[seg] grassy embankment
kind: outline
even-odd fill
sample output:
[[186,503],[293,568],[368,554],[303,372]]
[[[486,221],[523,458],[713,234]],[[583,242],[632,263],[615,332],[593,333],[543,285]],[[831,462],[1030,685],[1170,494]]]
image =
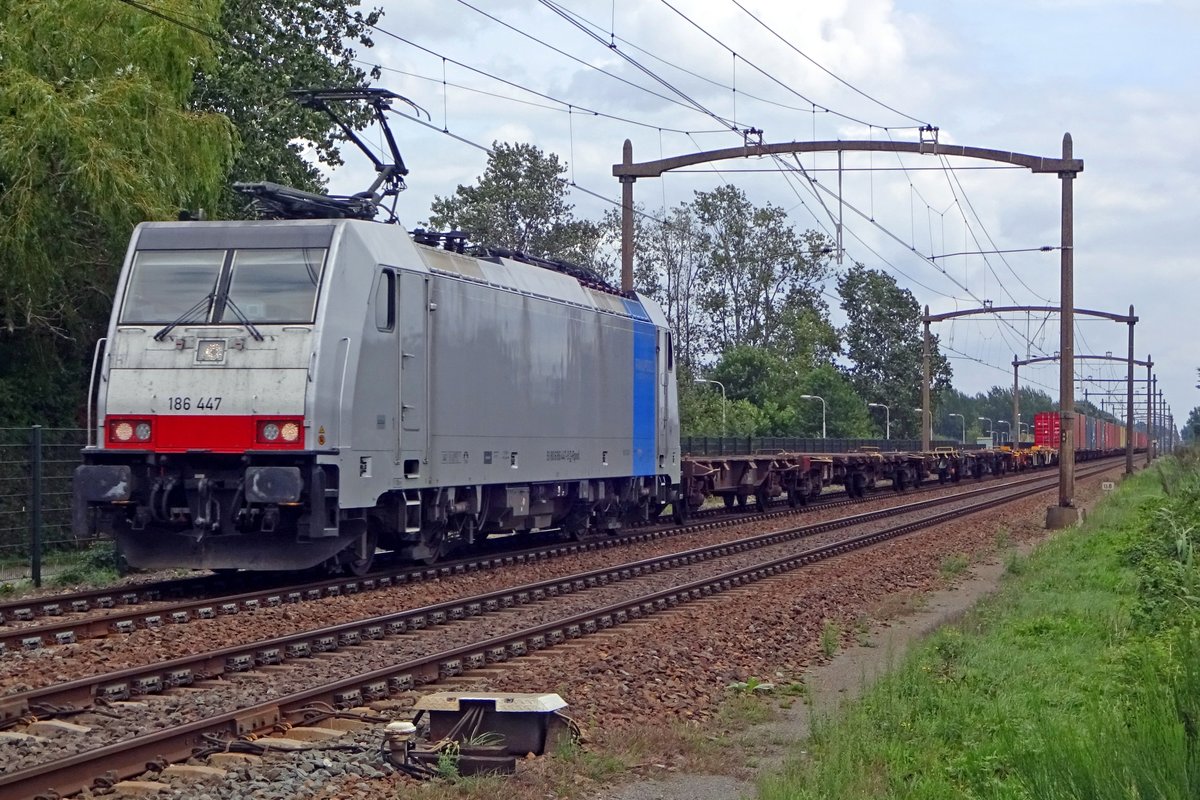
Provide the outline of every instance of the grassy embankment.
[[1003,590],[959,625],[934,635],[839,719],[816,723],[813,737],[782,771],[760,781],[761,800],[804,800],[808,798],[1037,798],[1200,798],[1200,563],[1195,559],[1200,539],[1200,452],[1187,452],[1125,482],[1083,525],[1050,541],[1029,557],[1011,559]]

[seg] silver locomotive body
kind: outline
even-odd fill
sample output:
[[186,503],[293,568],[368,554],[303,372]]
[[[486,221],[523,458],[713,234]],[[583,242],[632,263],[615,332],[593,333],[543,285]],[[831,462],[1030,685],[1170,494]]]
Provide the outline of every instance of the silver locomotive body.
[[427,562],[493,534],[554,527],[578,536],[656,515],[677,495],[680,469],[677,400],[670,338],[663,315],[654,304],[547,268],[505,258],[477,258],[417,243],[396,226],[351,220],[149,223],[137,227],[126,259],[95,386],[97,426],[76,477],[77,525],[110,532],[132,566],[280,570],[334,563],[361,570],[378,545]]

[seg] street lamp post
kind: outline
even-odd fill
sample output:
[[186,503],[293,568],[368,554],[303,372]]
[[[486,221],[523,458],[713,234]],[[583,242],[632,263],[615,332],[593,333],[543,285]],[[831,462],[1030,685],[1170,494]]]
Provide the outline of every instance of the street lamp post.
[[1006,420],[996,420],[995,423],[997,425],[1002,424],[1006,425],[1008,444],[1013,445],[1012,436],[1011,423]]
[[978,417],[979,421],[988,421],[988,431],[985,432],[991,437],[993,447],[995,443],[995,437],[994,426],[993,422],[991,418],[983,417]]
[[888,405],[880,403],[867,403],[868,407],[873,408],[879,408],[881,407],[885,409],[885,414],[886,428],[885,439],[890,440],[890,408]]
[[818,396],[805,394],[800,396],[800,399],[814,399],[819,400],[822,404],[822,439],[826,439],[826,402],[822,397]]
[[722,437],[726,437],[726,410],[727,404],[725,386],[719,381],[708,379],[696,378],[694,383],[705,383],[716,384],[720,389],[722,396]]
[[961,414],[953,413],[949,413],[948,416],[951,417],[958,417],[962,422],[962,432],[961,443],[965,445],[966,442],[965,437],[965,417]]

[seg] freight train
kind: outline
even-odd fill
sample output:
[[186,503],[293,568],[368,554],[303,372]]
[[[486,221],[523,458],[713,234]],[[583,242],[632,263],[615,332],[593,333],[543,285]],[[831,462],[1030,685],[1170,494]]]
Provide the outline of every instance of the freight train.
[[[287,570],[315,567],[365,572],[379,547],[428,564],[499,534],[554,528],[575,539],[661,516],[669,506],[678,522],[713,497],[730,507],[765,506],[779,498],[800,506],[835,484],[857,498],[883,480],[899,491],[932,478],[944,482],[1056,463],[1057,434],[1037,415],[1038,447],[1029,451],[809,454],[782,452],[710,457],[681,454],[673,341],[661,308],[647,298],[621,291],[572,266],[501,251],[465,254],[460,236],[406,232],[394,225],[344,218],[329,220],[144,223],[136,228],[122,269],[107,337],[98,348],[93,378],[97,423],[75,478],[78,531],[111,534],[131,567]],[[1079,418],[1081,458],[1119,449],[1120,435]]]
[[[384,199],[397,196],[406,172],[383,113],[398,96],[378,88],[303,92],[300,102],[329,114],[375,164],[377,176],[368,191],[346,197],[312,194],[268,183],[241,186],[272,220],[145,222],[135,229],[123,264],[106,337],[97,343],[89,389],[90,440],[74,478],[75,532],[111,534],[130,566],[297,571],[316,566],[362,574],[380,547],[429,564],[494,535],[551,528],[575,538],[601,534],[672,511],[677,523],[713,496],[732,506],[783,498],[798,506],[836,483],[856,497],[882,479],[899,491],[933,476],[944,481],[1048,463],[1051,457],[969,453],[812,455],[781,453],[694,459],[681,454],[673,343],[665,315],[650,299],[616,289],[585,269],[509,251],[464,247],[463,234],[434,234],[374,221]],[[329,107],[340,102],[366,103],[383,129],[393,160],[383,164]]]
[[[1077,413],[1074,417],[1073,429],[1075,450],[1080,451],[1091,452],[1095,451],[1122,450],[1126,447],[1126,428],[1122,424]],[[1061,444],[1061,426],[1060,417],[1057,412],[1038,412],[1034,418],[1034,444],[1039,447],[1057,449]],[[1134,431],[1134,450],[1144,450],[1147,445],[1147,435],[1145,431]]]

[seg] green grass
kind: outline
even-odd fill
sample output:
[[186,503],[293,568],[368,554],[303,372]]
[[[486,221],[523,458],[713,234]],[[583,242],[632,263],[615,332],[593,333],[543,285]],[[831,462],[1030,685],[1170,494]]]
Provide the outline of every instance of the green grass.
[[[804,800],[808,798],[1009,798],[1013,799],[1195,797],[1200,786],[1200,598],[1185,530],[1200,531],[1200,480],[1192,469],[1193,498],[1162,499],[1164,485],[1176,490],[1188,481],[1187,472],[1143,473],[1127,481],[1092,514],[1084,527],[1056,537],[1027,558],[1010,559],[1003,590],[956,627],[941,630],[919,647],[894,674],[875,686],[840,719],[816,722],[812,739],[779,772],[760,781],[761,800]],[[1162,524],[1162,503],[1175,504],[1174,529]]]
[[[98,586],[113,583],[121,577],[114,543],[105,541],[92,544],[85,549],[52,551],[45,554],[42,560],[43,585],[51,587],[61,587],[85,584]],[[32,582],[27,576],[0,581],[0,595],[12,595],[32,588]],[[31,567],[27,558],[0,563],[0,569],[20,570],[26,574]]]
[[940,565],[940,570],[941,576],[945,579],[955,578],[965,572],[970,565],[970,559],[966,554],[958,553],[944,557]]

